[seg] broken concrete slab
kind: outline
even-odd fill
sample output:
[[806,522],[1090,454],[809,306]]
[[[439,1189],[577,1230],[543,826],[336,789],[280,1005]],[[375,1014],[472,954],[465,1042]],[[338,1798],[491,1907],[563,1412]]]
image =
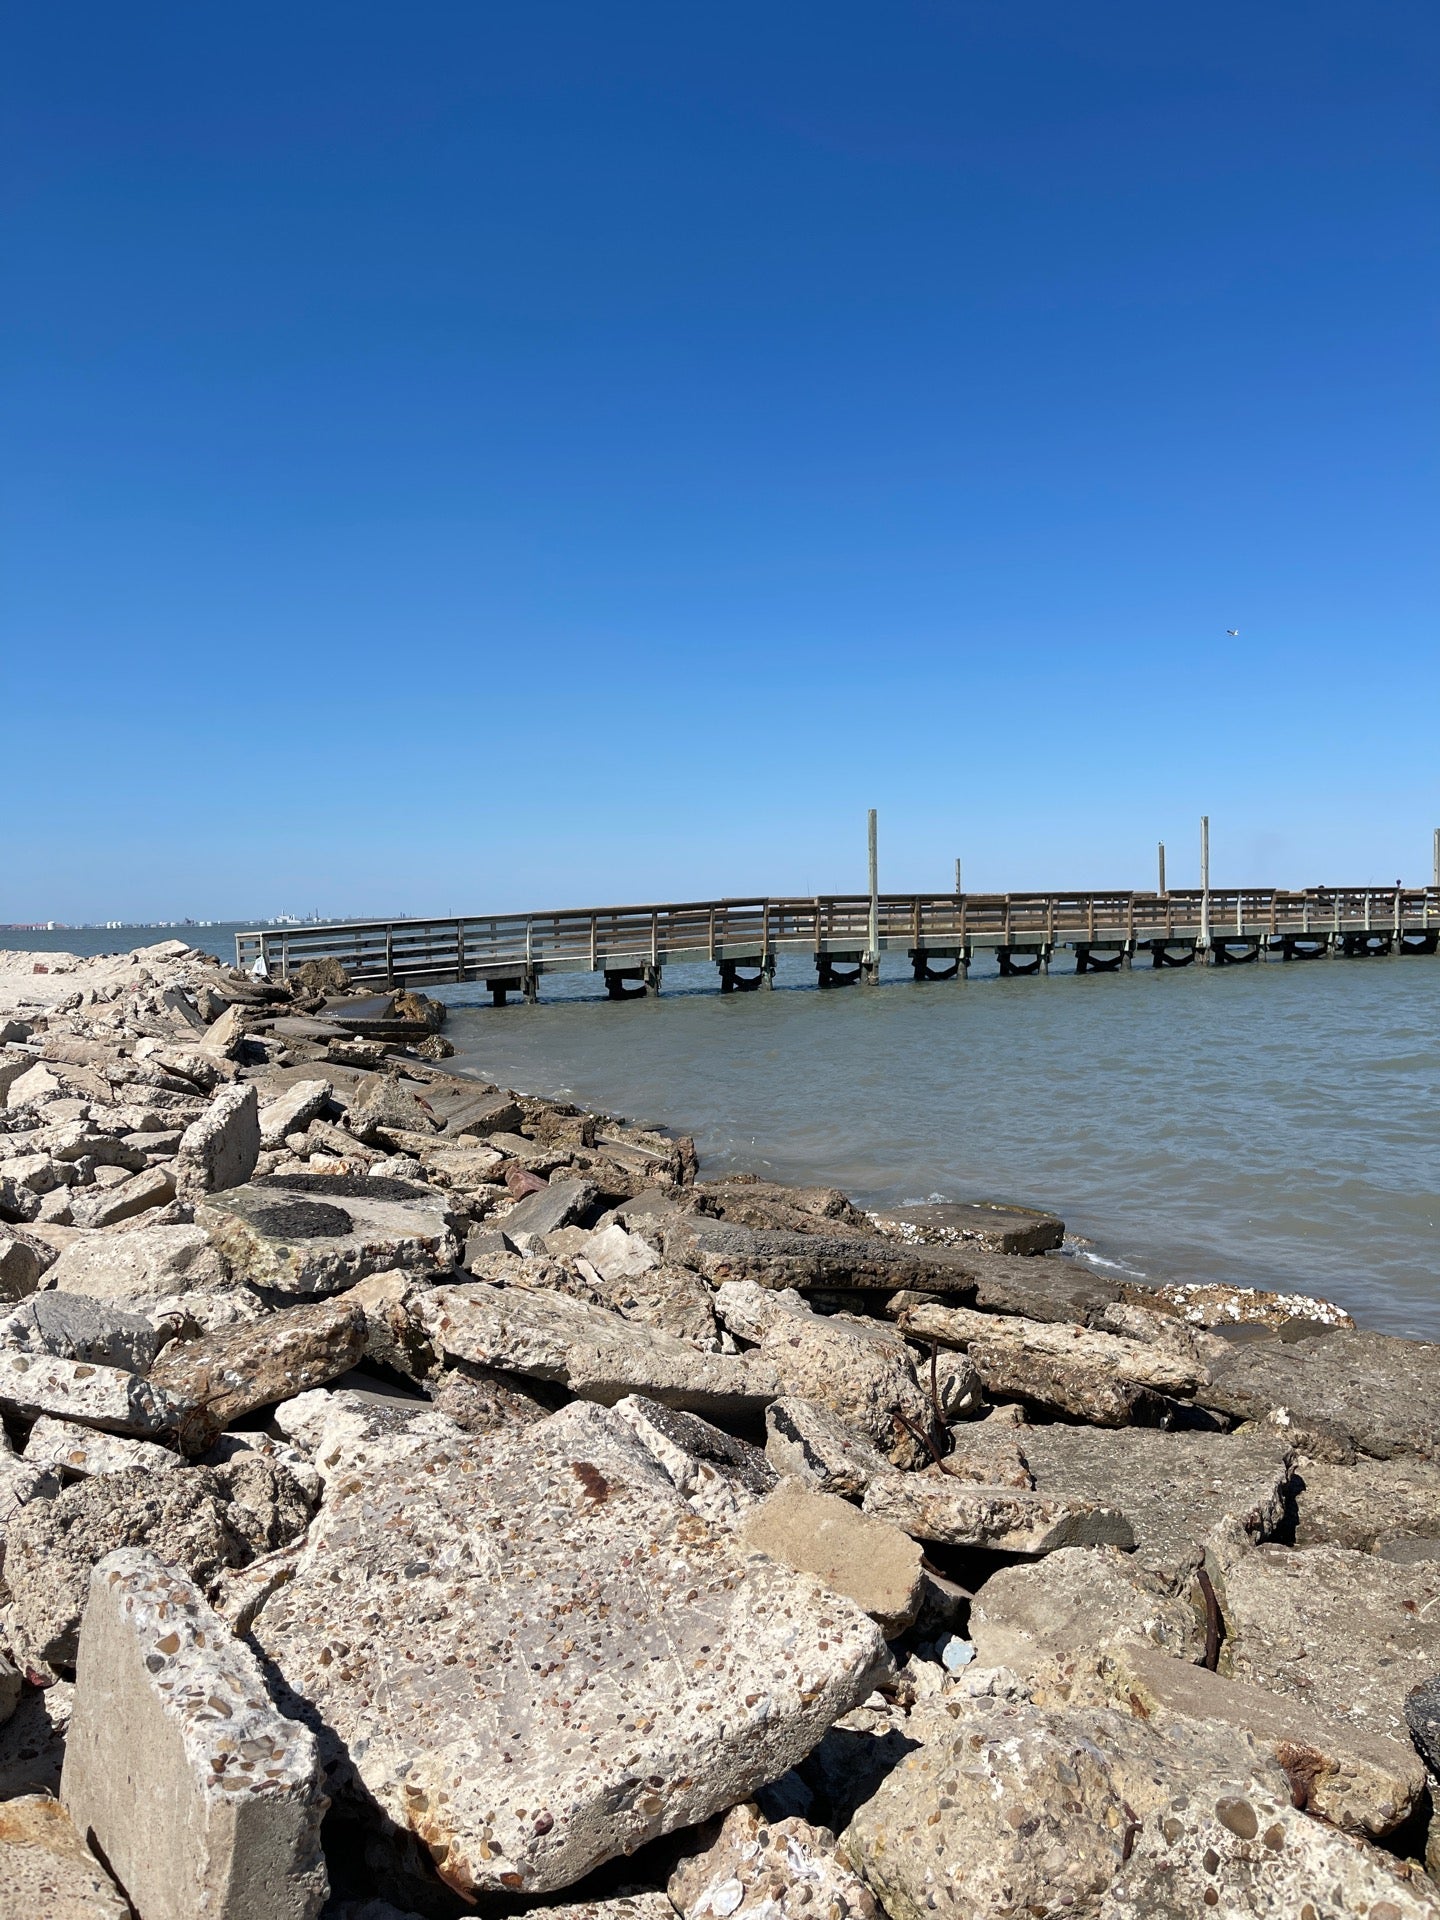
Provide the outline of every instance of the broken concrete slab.
[[584,1220],[594,1209],[600,1197],[599,1189],[594,1182],[582,1179],[552,1179],[544,1187],[522,1199],[503,1217],[504,1231],[512,1240],[521,1233],[545,1235]]
[[692,1512],[621,1419],[597,1406],[576,1405],[513,1438],[440,1442],[406,1429],[360,1455],[367,1471],[334,1470],[295,1579],[264,1606],[252,1631],[302,1711],[324,1727],[337,1790],[345,1790],[347,1765],[385,1815],[429,1846],[442,1879],[464,1895],[543,1892],[568,1885],[605,1860],[730,1806],[801,1758],[835,1717],[867,1695],[884,1643],[864,1613],[812,1580],[743,1550]]
[[966,1350],[991,1398],[1015,1399],[1100,1425],[1161,1424],[1169,1397],[1194,1393],[1204,1369],[1148,1344],[1063,1323],[1041,1323],[958,1308],[900,1302],[896,1317],[906,1334]]
[[515,1375],[461,1361],[453,1361],[442,1370],[428,1376],[426,1385],[433,1406],[470,1434],[497,1433],[513,1427],[533,1425],[557,1410],[564,1397],[563,1389],[549,1389]]
[[773,1318],[760,1339],[759,1358],[779,1378],[784,1393],[822,1403],[872,1441],[899,1468],[915,1467],[929,1457],[926,1441],[935,1442],[939,1426],[927,1391],[919,1385],[912,1356],[902,1339],[889,1326],[842,1315],[783,1312]]
[[693,1215],[677,1215],[664,1220],[661,1237],[666,1258],[696,1270],[712,1284],[751,1281],[764,1287],[801,1289],[919,1289],[971,1297],[975,1286],[969,1266],[959,1251],[944,1247],[907,1247],[881,1237],[755,1229]]
[[1262,1916],[1370,1915],[1370,1920],[1440,1920],[1440,1901],[1433,1883],[1418,1865],[1402,1861],[1295,1810],[1284,1792],[1262,1791],[1252,1785],[1241,1791],[1195,1793],[1176,1805],[1145,1810],[1133,1832],[1131,1855],[1096,1910],[1096,1920],[1169,1920],[1170,1916],[1226,1915],[1226,1920],[1261,1920]]
[[1440,1563],[1397,1564],[1335,1546],[1295,1550],[1266,1546],[1213,1558],[1213,1578],[1226,1630],[1220,1658],[1220,1671],[1302,1699],[1324,1712],[1359,1721],[1376,1733],[1407,1738],[1403,1700],[1412,1689],[1440,1669]]
[[862,1501],[862,1511],[887,1520],[918,1541],[1013,1553],[1046,1554],[1068,1547],[1116,1546],[1128,1550],[1134,1547],[1134,1534],[1124,1513],[1088,1502],[1060,1500],[1014,1488],[967,1485],[939,1473],[894,1474],[869,1484]]
[[615,1403],[614,1412],[636,1435],[665,1472],[678,1492],[700,1514],[715,1525],[735,1527],[776,1488],[776,1473],[759,1449],[726,1433],[693,1414],[671,1408],[639,1395],[631,1395]]
[[1249,1733],[1275,1760],[1290,1783],[1292,1804],[1342,1831],[1378,1840],[1403,1825],[1426,1790],[1425,1766],[1407,1740],[1371,1733],[1363,1725],[1318,1711],[1305,1701],[1220,1675],[1138,1639],[1115,1645],[1102,1662],[1103,1676],[1116,1704],[1157,1726],[1178,1718],[1228,1725]]
[[348,1123],[352,1131],[371,1144],[395,1130],[426,1136],[438,1132],[438,1122],[422,1098],[392,1074],[376,1073],[360,1087],[349,1103]]
[[[112,1227],[167,1205],[176,1198],[175,1176],[169,1164],[159,1164],[133,1175],[114,1186],[96,1193],[95,1198],[82,1200],[71,1193],[72,1213],[75,1224],[97,1229]],[[138,1136],[147,1143],[156,1136]]]
[[834,1834],[795,1816],[767,1822],[753,1804],[744,1804],[729,1812],[713,1845],[682,1859],[668,1881],[669,1900],[684,1920],[720,1920],[720,1916],[739,1915],[745,1920],[764,1914],[768,1920],[822,1920],[822,1916],[849,1916],[856,1920],[882,1920],[870,1888],[838,1857]]
[[144,1436],[161,1432],[173,1424],[175,1410],[162,1393],[144,1378],[128,1370],[15,1351],[0,1351],[0,1409],[30,1420],[46,1413],[111,1432]]
[[924,1742],[904,1758],[857,1814],[843,1837],[843,1848],[894,1920],[972,1920],[978,1915],[1097,1913],[1102,1896],[1126,1863],[1136,1825],[1183,1793],[1245,1792],[1265,1786],[1288,1798],[1288,1787],[1277,1767],[1242,1735],[1196,1723],[1159,1732],[1111,1710],[1042,1708],[1025,1701],[983,1698],[955,1701],[911,1716],[910,1727]]
[[34,1295],[0,1319],[0,1349],[40,1354],[144,1373],[148,1371],[159,1348],[159,1337],[148,1319],[103,1300],[76,1293],[48,1291]]
[[326,1384],[353,1367],[365,1352],[367,1324],[363,1305],[344,1295],[274,1312],[262,1319],[188,1341],[173,1341],[151,1372],[151,1381],[176,1408],[176,1428],[181,1449],[191,1454],[203,1452],[225,1428],[250,1412]]
[[581,1397],[611,1404],[633,1392],[692,1412],[725,1416],[758,1413],[779,1390],[774,1372],[746,1357],[701,1353],[660,1329],[646,1328],[566,1294],[519,1287],[500,1287],[478,1281],[433,1289],[416,1298],[412,1310],[437,1350],[449,1357],[566,1386]]
[[19,1300],[33,1293],[40,1285],[45,1274],[58,1258],[56,1251],[39,1238],[12,1224],[0,1229],[0,1300]]
[[78,1828],[96,1841],[145,1920],[191,1920],[200,1913],[218,1920],[314,1920],[329,1892],[319,1830],[325,1808],[314,1736],[273,1707],[256,1655],[211,1610],[193,1583],[146,1552],[129,1549],[102,1559],[91,1577],[62,1785],[63,1804]]
[[320,1115],[331,1095],[331,1081],[321,1078],[295,1081],[276,1099],[261,1107],[258,1115],[261,1149],[279,1147],[289,1134],[302,1132]]
[[275,1175],[207,1198],[196,1208],[196,1218],[237,1281],[286,1294],[327,1294],[341,1291],[368,1275],[393,1268],[429,1273],[453,1264],[458,1250],[450,1224],[450,1205],[443,1193],[409,1182],[384,1176]]
[[766,1456],[777,1473],[801,1479],[818,1491],[857,1498],[874,1479],[893,1472],[890,1461],[873,1442],[819,1402],[788,1395],[772,1402],[766,1409]]
[[1427,1460],[1440,1456],[1440,1346],[1368,1332],[1338,1329],[1303,1338],[1254,1339],[1235,1345],[1228,1358],[1211,1364],[1209,1381],[1195,1396],[1200,1404],[1240,1418],[1261,1420],[1282,1409],[1293,1421],[1323,1426],[1347,1438],[1359,1452],[1379,1458],[1414,1456]]
[[204,1113],[184,1131],[175,1165],[176,1191],[189,1199],[238,1187],[250,1178],[261,1150],[257,1092],[253,1085],[229,1087],[217,1094]]
[[50,1467],[59,1472],[83,1477],[141,1469],[156,1472],[174,1471],[186,1465],[183,1455],[156,1443],[102,1432],[49,1416],[43,1416],[33,1425],[24,1450],[24,1460],[39,1467]]
[[1348,1466],[1306,1459],[1297,1466],[1292,1487],[1296,1514],[1294,1544],[1298,1547],[1335,1545],[1372,1553],[1388,1542],[1440,1538],[1440,1463],[1405,1457],[1383,1461],[1361,1456]]
[[1267,1327],[1277,1332],[1297,1322],[1312,1323],[1315,1327],[1355,1328],[1353,1317],[1333,1303],[1317,1297],[1291,1292],[1279,1292],[1227,1283],[1169,1283],[1155,1286],[1126,1282],[1121,1289],[1125,1299],[1150,1310],[1172,1314],[1197,1327],[1221,1330],[1238,1327]]
[[1077,1260],[1058,1254],[1033,1257],[967,1252],[975,1280],[974,1306],[982,1310],[1043,1321],[1067,1321],[1086,1326],[1121,1297],[1121,1289],[1115,1282]]
[[107,1872],[85,1844],[62,1806],[43,1793],[5,1799],[0,1805],[0,1912],[14,1920],[131,1920],[131,1908]]
[[134,1228],[119,1234],[73,1232],[50,1271],[49,1283],[57,1292],[87,1295],[108,1300],[140,1300],[223,1289],[231,1283],[204,1230],[191,1224]]
[[915,1619],[921,1602],[921,1549],[896,1526],[860,1511],[839,1496],[814,1490],[795,1480],[786,1480],[741,1520],[740,1533],[747,1545],[795,1569],[815,1574],[826,1586],[849,1597],[873,1619],[888,1641],[904,1631]]
[[1271,1538],[1284,1524],[1293,1465],[1289,1451],[1278,1437],[1082,1427],[1057,1424],[1024,1429],[1023,1450],[1037,1492],[1053,1498],[1087,1500],[1124,1512],[1134,1529],[1137,1558],[1154,1571],[1187,1583],[1203,1558],[1206,1541],[1223,1528],[1254,1543]]
[[992,1253],[1013,1256],[1040,1255],[1062,1246],[1065,1225],[1058,1217],[1040,1211],[985,1202],[927,1204],[873,1212],[869,1217],[881,1232],[909,1244],[975,1247]]

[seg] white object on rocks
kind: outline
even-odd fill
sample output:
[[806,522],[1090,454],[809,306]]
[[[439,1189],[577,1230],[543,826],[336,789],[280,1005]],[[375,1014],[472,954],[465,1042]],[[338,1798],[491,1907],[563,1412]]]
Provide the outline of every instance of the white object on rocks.
[[328,1892],[319,1825],[327,1803],[319,1787],[315,1741],[308,1730],[274,1709],[255,1656],[210,1608],[192,1582],[139,1549],[122,1549],[104,1558],[94,1569],[83,1627],[61,1799],[79,1830],[93,1835],[141,1915],[156,1920],[314,1920]]

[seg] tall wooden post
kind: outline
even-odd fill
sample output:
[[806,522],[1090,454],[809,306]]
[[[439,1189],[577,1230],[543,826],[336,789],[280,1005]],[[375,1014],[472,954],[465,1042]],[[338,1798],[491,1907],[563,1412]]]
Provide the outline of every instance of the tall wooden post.
[[868,853],[869,907],[867,952],[865,958],[864,976],[869,983],[878,982],[879,970],[878,838],[876,809],[871,808],[868,813]]
[[1201,929],[1200,942],[1202,950],[1208,952],[1210,945],[1210,916],[1209,815],[1201,817]]
[[1435,828],[1433,838],[1433,879],[1432,883],[1436,889],[1440,891],[1440,828]]
[[1163,842],[1158,842],[1158,892],[1162,897],[1166,892],[1166,859],[1165,846]]
[[[962,863],[958,856],[955,861],[955,883],[954,890],[957,897],[962,893]],[[1437,848],[1436,858],[1437,862],[1437,874],[1440,874],[1440,830],[1437,830],[1436,838]],[[1436,884],[1440,884],[1439,879]]]

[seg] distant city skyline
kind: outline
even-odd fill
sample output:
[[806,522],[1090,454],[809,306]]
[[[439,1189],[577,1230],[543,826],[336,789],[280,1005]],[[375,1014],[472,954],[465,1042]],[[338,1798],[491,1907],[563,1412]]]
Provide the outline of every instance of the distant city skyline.
[[241,12],[81,1],[15,19],[0,94],[11,141],[3,681],[6,703],[0,920],[229,919],[241,901],[423,913],[864,887],[864,809],[880,808],[886,889],[943,888],[958,854],[973,890],[1152,886],[1158,839],[1177,887],[1198,878],[1197,817],[1211,814],[1216,885],[1427,882],[1440,795],[1429,739],[1440,683],[1436,641],[1436,10],[1413,3],[1075,9],[1056,0],[684,9],[539,0],[523,9],[250,6]]

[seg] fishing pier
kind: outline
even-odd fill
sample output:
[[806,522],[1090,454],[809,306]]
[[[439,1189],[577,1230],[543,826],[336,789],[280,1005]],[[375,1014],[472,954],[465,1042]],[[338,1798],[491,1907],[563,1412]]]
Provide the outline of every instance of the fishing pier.
[[870,894],[714,900],[493,915],[288,926],[237,934],[236,965],[286,977],[308,960],[338,960],[357,986],[412,989],[475,981],[501,1006],[513,995],[534,1002],[547,975],[596,974],[614,1000],[659,992],[666,968],[700,964],[715,967],[721,993],[769,988],[780,955],[811,958],[819,987],[875,983],[885,954],[904,954],[916,981],[964,980],[977,954],[993,955],[1002,975],[1046,974],[1058,952],[1071,952],[1078,972],[1114,972],[1142,960],[1157,968],[1347,957],[1435,954],[1440,943],[1440,887],[1264,889],[992,894]]

